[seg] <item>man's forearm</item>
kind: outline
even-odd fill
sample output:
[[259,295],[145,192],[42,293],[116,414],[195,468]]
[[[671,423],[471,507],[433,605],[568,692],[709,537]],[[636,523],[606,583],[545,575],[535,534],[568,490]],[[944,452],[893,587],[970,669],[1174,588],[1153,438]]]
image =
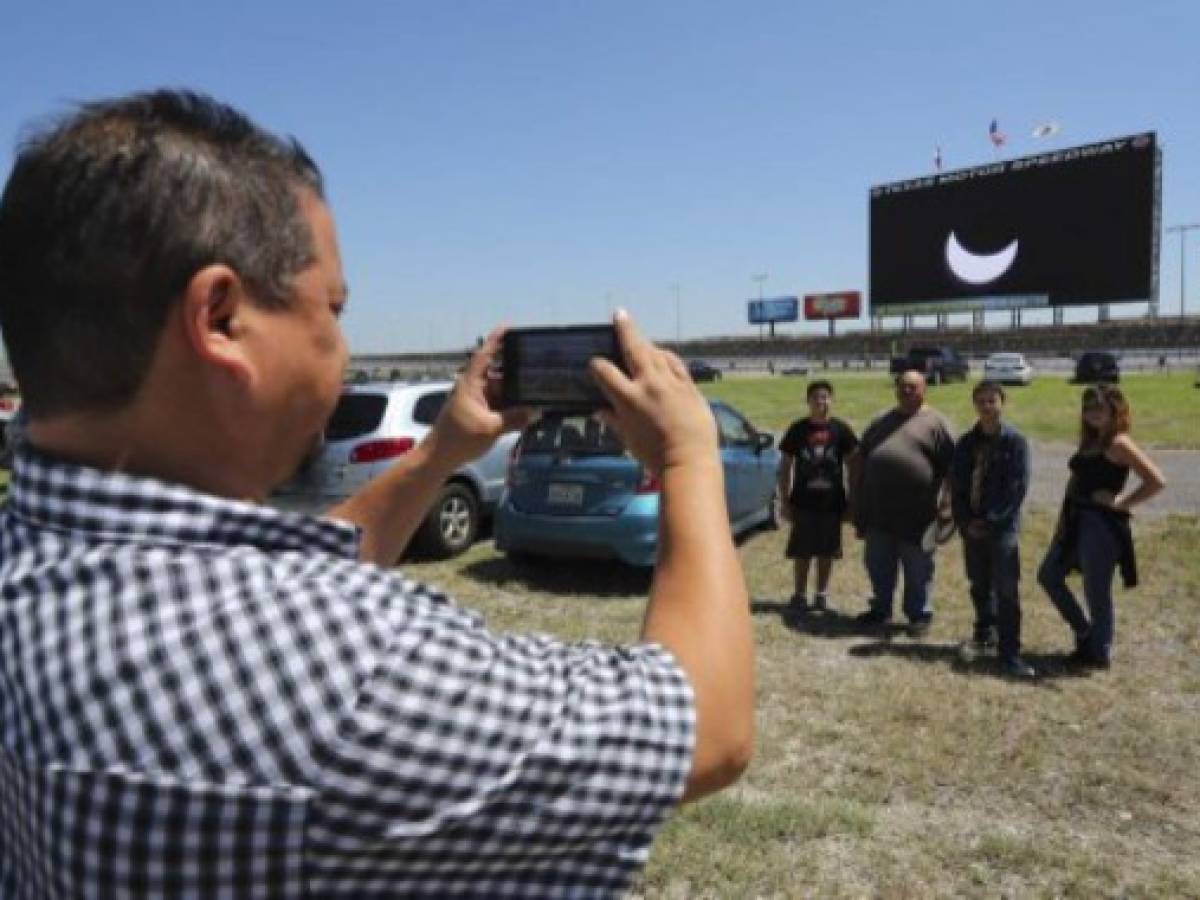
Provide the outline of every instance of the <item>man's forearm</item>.
[[697,700],[697,745],[694,771],[708,774],[690,785],[689,799],[719,788],[735,779],[748,761],[753,743],[753,645],[746,584],[728,524],[720,462],[715,459],[667,469],[662,476],[659,558],[643,630],[643,638],[663,644],[672,651],[692,681]]
[[447,478],[452,474],[457,466],[439,454],[431,441],[426,440],[348,499],[327,511],[327,516],[357,525],[363,530],[359,559],[385,566],[393,565],[399,557],[424,518]]

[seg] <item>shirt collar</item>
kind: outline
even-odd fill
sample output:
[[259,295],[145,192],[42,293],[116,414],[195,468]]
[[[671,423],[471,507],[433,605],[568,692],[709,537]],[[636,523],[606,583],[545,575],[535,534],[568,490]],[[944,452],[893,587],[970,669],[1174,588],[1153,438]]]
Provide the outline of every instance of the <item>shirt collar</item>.
[[40,526],[118,540],[235,546],[248,544],[269,551],[296,550],[321,552],[357,559],[361,532],[353,525],[210,495],[149,477],[118,472],[107,472],[62,460],[25,444],[20,448],[14,460],[8,503],[10,512],[27,521]]

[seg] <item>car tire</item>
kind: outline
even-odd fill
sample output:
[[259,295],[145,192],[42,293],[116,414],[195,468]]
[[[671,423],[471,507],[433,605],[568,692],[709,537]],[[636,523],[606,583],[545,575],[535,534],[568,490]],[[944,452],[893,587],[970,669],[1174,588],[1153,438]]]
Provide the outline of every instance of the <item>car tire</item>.
[[438,559],[446,559],[461,554],[473,544],[479,531],[480,519],[479,501],[472,490],[467,486],[458,482],[445,485],[415,536],[415,543],[420,553]]

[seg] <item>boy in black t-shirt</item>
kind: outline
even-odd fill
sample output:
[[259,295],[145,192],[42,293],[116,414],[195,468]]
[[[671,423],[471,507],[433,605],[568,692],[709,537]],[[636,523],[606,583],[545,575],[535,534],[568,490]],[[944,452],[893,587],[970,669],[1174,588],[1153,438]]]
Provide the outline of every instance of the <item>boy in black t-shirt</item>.
[[817,582],[813,608],[823,610],[827,607],[828,586],[833,559],[841,557],[841,526],[848,509],[844,472],[845,463],[856,451],[858,440],[852,428],[846,422],[829,416],[834,392],[830,382],[820,380],[809,383],[806,394],[810,415],[790,424],[779,446],[782,455],[778,473],[779,494],[787,500],[782,505],[784,518],[793,524],[785,555],[795,564],[795,591],[791,599],[792,609],[799,611],[807,607],[806,590],[811,559],[817,558]]

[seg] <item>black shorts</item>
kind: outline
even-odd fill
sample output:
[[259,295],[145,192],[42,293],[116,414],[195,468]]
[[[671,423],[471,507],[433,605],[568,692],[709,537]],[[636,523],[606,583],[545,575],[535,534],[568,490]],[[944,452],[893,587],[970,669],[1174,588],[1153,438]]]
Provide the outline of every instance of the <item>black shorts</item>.
[[801,510],[793,510],[793,523],[786,549],[786,557],[790,559],[821,557],[840,559],[842,555],[841,535],[842,529],[842,513],[836,512]]

